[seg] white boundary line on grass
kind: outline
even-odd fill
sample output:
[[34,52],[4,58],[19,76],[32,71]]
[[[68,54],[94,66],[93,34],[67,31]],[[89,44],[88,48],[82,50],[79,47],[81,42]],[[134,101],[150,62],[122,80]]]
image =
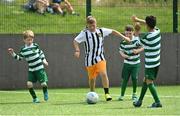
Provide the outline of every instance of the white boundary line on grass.
[[[24,92],[16,91],[0,91],[0,95],[1,93],[14,94],[27,94],[30,92],[22,91]],[[65,94],[82,94],[86,95],[86,93],[66,93],[68,92],[64,93],[51,92],[50,94],[54,94],[58,95]],[[161,95],[163,96],[160,95],[161,98],[180,98],[180,96],[175,95],[177,96],[171,96]],[[113,96],[119,96],[119,94],[110,94]],[[153,97],[151,95],[147,95],[144,97]],[[38,92],[40,91],[36,92],[36,93],[40,94],[43,92]],[[124,95],[127,96],[133,96],[131,95]],[[103,94],[98,94],[101,95],[105,95]]]

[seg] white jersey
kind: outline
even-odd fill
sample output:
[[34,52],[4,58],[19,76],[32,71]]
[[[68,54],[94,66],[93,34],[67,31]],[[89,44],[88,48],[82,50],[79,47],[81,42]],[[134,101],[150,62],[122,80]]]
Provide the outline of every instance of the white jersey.
[[91,66],[101,61],[105,60],[104,54],[104,50],[103,45],[104,37],[105,37],[112,33],[112,30],[111,29],[103,28],[97,28],[95,32],[90,32],[90,31],[86,29],[80,32],[80,34],[74,39],[79,43],[80,43],[84,42],[85,44],[85,55],[86,53],[85,60],[85,65],[87,66]]

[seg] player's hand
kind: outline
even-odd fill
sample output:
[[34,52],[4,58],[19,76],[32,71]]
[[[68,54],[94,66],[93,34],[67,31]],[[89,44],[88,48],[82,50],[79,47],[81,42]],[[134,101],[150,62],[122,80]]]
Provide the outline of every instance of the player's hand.
[[81,57],[80,56],[80,51],[75,51],[74,56],[77,58]]
[[125,59],[129,58],[129,56],[125,55],[122,57]]
[[15,52],[14,51],[12,48],[9,48],[8,51],[11,55]]
[[49,65],[46,59],[44,59],[43,62],[45,66],[48,66]]
[[125,59],[129,58],[129,56],[124,54],[121,54],[121,56]]
[[140,53],[139,52],[137,49],[133,49],[133,53],[136,54]]
[[49,65],[48,62],[44,62],[44,65],[47,66]]
[[137,18],[137,16],[133,15],[131,18],[132,21],[135,22],[136,22]]

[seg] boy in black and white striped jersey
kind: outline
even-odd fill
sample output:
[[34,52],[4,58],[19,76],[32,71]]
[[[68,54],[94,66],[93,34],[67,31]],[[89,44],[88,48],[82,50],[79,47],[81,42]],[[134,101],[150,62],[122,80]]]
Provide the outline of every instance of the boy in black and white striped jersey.
[[111,34],[118,36],[130,42],[131,40],[120,33],[118,31],[106,28],[97,28],[96,21],[95,17],[89,16],[86,21],[87,21],[87,28],[82,31],[81,32],[74,40],[74,42],[75,54],[74,52],[75,57],[79,58],[80,54],[80,50],[79,45],[81,43],[85,43],[85,49],[86,53],[85,60],[85,65],[88,73],[89,79],[90,92],[91,91],[95,91],[95,84],[96,78],[99,74],[101,76],[102,80],[103,87],[104,89],[106,102],[112,100],[112,98],[109,94],[109,82],[106,69],[106,63],[104,55],[104,50],[103,46],[104,38],[105,37]]

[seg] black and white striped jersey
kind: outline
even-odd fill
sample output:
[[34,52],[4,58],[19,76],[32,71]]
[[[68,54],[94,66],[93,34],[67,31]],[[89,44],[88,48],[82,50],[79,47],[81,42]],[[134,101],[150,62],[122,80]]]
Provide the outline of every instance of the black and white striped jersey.
[[104,46],[103,48],[104,37],[105,37],[112,33],[112,30],[107,28],[97,28],[95,32],[91,32],[87,29],[84,30],[80,32],[80,34],[74,39],[79,43],[83,43],[84,41],[85,47],[85,66],[91,66],[101,61],[105,60],[104,53]]

